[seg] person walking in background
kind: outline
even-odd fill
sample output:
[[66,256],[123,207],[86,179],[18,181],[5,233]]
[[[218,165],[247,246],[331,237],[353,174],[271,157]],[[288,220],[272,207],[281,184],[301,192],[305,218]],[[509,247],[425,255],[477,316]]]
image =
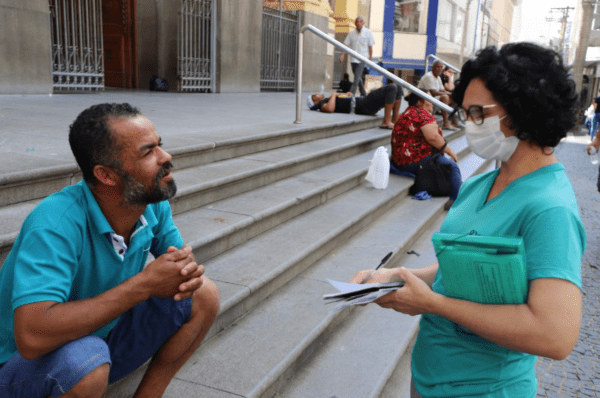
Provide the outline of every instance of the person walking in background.
[[[368,28],[364,27],[365,22],[363,16],[358,16],[355,21],[356,29],[349,32],[344,42],[344,44],[361,55],[372,61],[373,46],[375,43],[372,33]],[[357,85],[362,96],[367,95],[364,85],[363,76],[364,64],[357,59],[351,56],[351,65],[354,76],[354,82],[349,92],[355,95]],[[340,63],[344,63],[345,52],[342,52],[339,59]]]
[[[161,397],[174,375],[196,350],[216,318],[219,308],[219,298],[217,286],[204,276],[204,267],[196,263],[190,247],[186,246],[173,220],[168,200],[176,194],[176,186],[171,173],[171,156],[161,148],[162,142],[152,123],[130,104],[99,104],[84,110],[70,127],[69,143],[85,179],[44,199],[26,219],[15,243],[0,271],[0,397],[104,397],[108,384],[123,378],[152,358],[134,397],[139,398]],[[149,254],[154,255],[154,261],[146,264]]]
[[390,171],[395,174],[399,172],[405,172],[416,174],[420,164],[444,147],[443,152],[449,155],[453,160],[448,159],[444,156],[439,156],[439,163],[449,163],[452,168],[451,181],[452,192],[446,205],[446,211],[451,207],[458,194],[462,181],[460,170],[457,164],[458,159],[451,147],[447,145],[443,137],[443,132],[438,127],[436,119],[432,114],[434,104],[421,98],[412,92],[406,99],[408,103],[408,108],[399,117],[393,129],[391,140]]
[[[424,75],[419,82],[417,87],[422,90],[427,92],[431,95],[445,104],[450,105],[452,101],[450,94],[444,87],[441,77],[441,75],[444,69],[444,64],[439,61],[435,61],[432,66],[432,70]],[[461,127],[454,122],[451,128],[447,112],[442,110],[441,112],[443,119],[442,129],[452,129],[452,127]]]
[[595,111],[595,112],[590,123],[590,129],[589,131],[591,140],[594,140],[600,128],[600,93],[599,91],[599,96],[597,96],[594,100],[592,104]]
[[[589,144],[586,150],[588,155],[591,155],[591,151],[593,147],[595,151],[597,154],[600,150],[600,134],[596,134],[596,135],[593,139]],[[597,189],[600,193],[600,166],[599,164],[599,168],[597,180]]]
[[[445,397],[532,398],[536,396],[538,385],[534,366],[538,355],[558,360],[566,358],[577,343],[582,319],[581,258],[586,246],[586,236],[573,189],[563,167],[554,155],[554,149],[575,124],[578,99],[573,80],[558,53],[531,43],[508,43],[499,50],[492,46],[481,50],[475,59],[467,61],[461,71],[461,77],[454,91],[454,97],[459,106],[456,113],[466,122],[465,133],[469,147],[477,156],[501,162],[500,168],[469,179],[463,183],[459,195],[440,228],[442,233],[499,237],[520,237],[524,244],[528,294],[523,304],[493,305],[448,297],[438,263],[421,269],[380,269],[369,278],[370,283],[404,280],[406,286],[376,300],[380,306],[411,315],[422,314],[418,335],[412,354],[413,397]],[[372,270],[357,272],[350,282],[361,283]]]

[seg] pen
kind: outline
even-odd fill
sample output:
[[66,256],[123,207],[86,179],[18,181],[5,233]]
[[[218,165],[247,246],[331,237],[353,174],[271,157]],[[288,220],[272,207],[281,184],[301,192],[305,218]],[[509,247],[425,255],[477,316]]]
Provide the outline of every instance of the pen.
[[393,253],[394,252],[389,252],[381,261],[379,265],[360,283],[362,284],[366,283],[377,270],[390,258]]

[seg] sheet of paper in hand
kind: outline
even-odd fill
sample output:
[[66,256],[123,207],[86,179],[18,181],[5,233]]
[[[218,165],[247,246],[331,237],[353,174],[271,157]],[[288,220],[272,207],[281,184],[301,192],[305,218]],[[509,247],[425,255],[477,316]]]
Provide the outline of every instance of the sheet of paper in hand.
[[367,284],[354,284],[329,280],[327,281],[339,291],[335,293],[324,295],[323,298],[327,304],[335,303],[336,305],[331,308],[333,310],[340,310],[348,306],[355,305],[366,304],[375,300],[387,294],[404,286],[404,282],[375,283]]

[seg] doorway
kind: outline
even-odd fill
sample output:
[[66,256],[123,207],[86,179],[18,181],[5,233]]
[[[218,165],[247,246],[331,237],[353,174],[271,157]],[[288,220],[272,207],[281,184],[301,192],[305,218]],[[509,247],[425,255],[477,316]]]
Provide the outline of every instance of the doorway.
[[136,15],[135,0],[102,0],[102,7],[103,39],[105,84],[106,87],[131,88],[137,87],[137,74],[135,69],[136,61],[136,54],[135,19]]

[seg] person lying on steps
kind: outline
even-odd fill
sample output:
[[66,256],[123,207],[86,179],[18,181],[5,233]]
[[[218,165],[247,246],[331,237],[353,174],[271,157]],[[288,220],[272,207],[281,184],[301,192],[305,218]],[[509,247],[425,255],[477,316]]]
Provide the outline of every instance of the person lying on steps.
[[359,115],[368,115],[373,116],[383,108],[384,110],[384,119],[380,128],[389,129],[393,129],[395,122],[398,118],[403,92],[401,86],[395,83],[391,83],[372,91],[364,97],[355,97],[350,93],[332,93],[330,97],[326,98],[323,94],[316,94],[310,95],[307,99],[307,104],[310,110],[314,111],[319,110],[325,113],[351,113],[354,102],[355,113]]

